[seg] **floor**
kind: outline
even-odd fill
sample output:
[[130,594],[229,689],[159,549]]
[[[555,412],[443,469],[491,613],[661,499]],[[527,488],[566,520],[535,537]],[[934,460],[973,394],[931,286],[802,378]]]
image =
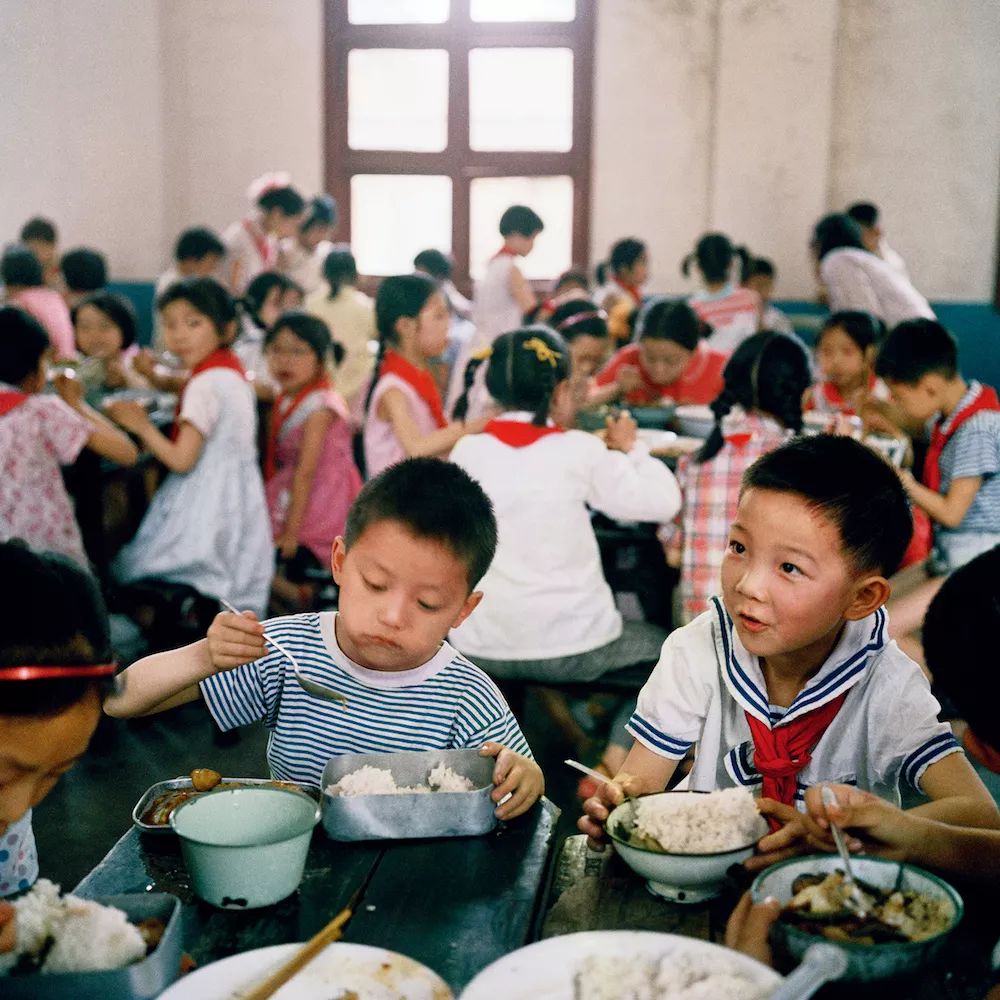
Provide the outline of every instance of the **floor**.
[[[132,809],[146,788],[158,781],[186,774],[196,767],[210,767],[227,776],[268,776],[265,757],[266,732],[261,725],[240,729],[238,742],[220,746],[214,727],[203,704],[195,703],[158,716],[136,720],[103,719],[87,756],[65,777],[35,811],[34,826],[42,875],[70,889],[91,870],[130,827]],[[561,762],[574,751],[552,731],[535,698],[529,694],[522,722],[525,734],[547,777],[547,796],[562,809],[557,841],[574,832],[579,811],[575,796],[578,775]]]

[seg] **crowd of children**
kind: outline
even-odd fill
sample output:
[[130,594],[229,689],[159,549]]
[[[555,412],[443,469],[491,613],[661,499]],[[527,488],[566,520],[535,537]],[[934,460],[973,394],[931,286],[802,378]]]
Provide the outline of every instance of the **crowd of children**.
[[[579,826],[598,845],[609,810],[626,795],[663,790],[687,767],[689,788],[749,787],[772,824],[749,868],[828,842],[830,819],[844,824],[857,844],[886,844],[944,870],[961,870],[970,844],[998,871],[1000,747],[977,694],[992,682],[971,672],[978,646],[957,671],[946,667],[949,627],[982,599],[981,626],[995,628],[1000,519],[1000,397],[961,371],[956,342],[914,287],[867,202],[818,221],[811,246],[829,310],[811,354],[772,299],[776,268],[719,232],[705,233],[681,266],[700,286],[685,297],[652,296],[649,249],[634,236],[615,242],[592,290],[586,273],[571,271],[540,296],[520,267],[545,225],[532,208],[515,204],[499,219],[500,244],[468,301],[453,283],[448,255],[432,249],[417,255],[414,273],[386,277],[366,296],[349,246],[334,243],[338,211],[329,195],[306,199],[285,175],[269,175],[252,186],[249,213],[219,236],[202,226],[183,231],[156,290],[155,339],[143,349],[133,306],[108,288],[104,258],[86,247],[59,257],[55,227],[33,218],[0,260],[0,569],[27,581],[0,639],[0,766],[34,778],[0,785],[0,832],[16,837],[23,870],[0,869],[0,897],[18,892],[37,876],[29,811],[87,745],[101,703],[115,717],[148,714],[201,698],[222,731],[261,721],[271,732],[266,761],[275,778],[315,784],[332,754],[474,746],[496,760],[494,799],[501,819],[523,814],[542,794],[545,780],[496,681],[585,685],[612,672],[645,664],[649,679],[611,723],[602,764],[610,779],[585,800]],[[132,662],[112,690],[106,616],[61,473],[86,448],[119,465],[137,461],[137,444],[166,470],[137,531],[112,562],[109,599],[164,581],[244,612],[217,614],[202,640]],[[660,596],[674,630],[624,616],[607,581],[591,519],[595,511],[617,521],[653,523],[680,584]],[[671,470],[648,451],[627,408],[708,405],[714,422],[706,441]],[[348,708],[312,699],[295,683],[292,662],[265,644],[263,618],[269,631],[314,678],[348,695]],[[911,591],[894,593],[896,569],[911,557],[915,521],[933,529]],[[909,442],[919,465],[897,470],[861,438],[872,431]],[[134,393],[177,390],[175,418],[167,428]],[[968,721],[958,741],[941,714],[929,677]],[[98,365],[103,413],[87,403],[83,364]],[[46,588],[44,606],[74,608],[56,622],[31,610],[32,588]],[[65,668],[60,682],[15,673],[22,663]],[[838,785],[841,807],[830,812],[817,799],[818,784]],[[315,610],[322,582],[333,580],[337,611]],[[602,427],[600,435],[576,429],[582,412]],[[901,790],[926,800],[903,813]],[[52,734],[44,754],[29,728]]]

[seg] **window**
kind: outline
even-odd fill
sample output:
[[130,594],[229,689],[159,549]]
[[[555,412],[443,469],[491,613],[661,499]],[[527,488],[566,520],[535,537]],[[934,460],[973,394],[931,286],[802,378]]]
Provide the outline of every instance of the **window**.
[[410,271],[415,253],[430,246],[454,254],[456,283],[467,291],[499,246],[498,218],[510,204],[527,203],[544,219],[545,229],[523,266],[527,277],[546,282],[573,264],[586,262],[589,236],[590,136],[594,0],[326,0],[326,182],[342,210],[339,237],[352,242],[361,272],[374,277]]

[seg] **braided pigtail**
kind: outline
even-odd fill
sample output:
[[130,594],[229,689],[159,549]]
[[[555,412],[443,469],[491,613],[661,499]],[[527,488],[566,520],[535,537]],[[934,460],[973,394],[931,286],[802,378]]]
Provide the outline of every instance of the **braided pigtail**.
[[473,356],[466,366],[463,379],[463,391],[456,401],[452,413],[452,419],[458,421],[464,421],[468,411],[469,395],[475,380],[476,373],[481,367],[492,355],[492,349],[487,347]]
[[541,378],[541,395],[531,423],[542,428],[547,425],[551,406],[552,397],[557,383],[554,369],[545,366]]
[[772,334],[761,354],[757,368],[757,398],[755,404],[758,409],[772,416],[784,426],[797,434],[801,432],[803,424],[802,404],[803,396],[812,382],[808,359],[804,349],[798,342],[783,334]]
[[385,354],[389,347],[386,339],[380,335],[378,351],[365,399],[363,411],[363,421],[367,421],[373,395],[379,379],[382,365]]
[[715,421],[711,432],[694,459],[697,464],[702,464],[714,458],[721,450],[725,443],[722,428],[723,420],[739,402],[738,398],[731,388],[726,386],[720,394],[710,405]]

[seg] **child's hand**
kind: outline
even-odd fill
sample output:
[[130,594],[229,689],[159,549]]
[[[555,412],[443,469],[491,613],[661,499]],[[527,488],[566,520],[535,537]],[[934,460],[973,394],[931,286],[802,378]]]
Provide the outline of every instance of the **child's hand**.
[[638,367],[630,365],[624,365],[619,369],[616,379],[616,384],[623,395],[640,388],[642,385],[642,380],[641,373]]
[[291,559],[296,553],[298,549],[298,540],[293,533],[286,530],[281,536],[275,539],[275,546],[282,559]]
[[496,817],[502,820],[510,820],[526,812],[544,792],[544,775],[536,762],[513,751],[507,747],[494,742],[487,742],[480,749],[480,756],[496,758],[493,776],[494,789],[490,796],[498,804],[508,793],[511,797],[496,809]]
[[8,953],[14,950],[16,943],[16,929],[15,924],[16,910],[10,903],[0,902],[0,954]]
[[[832,843],[829,832],[830,820],[845,830],[848,849],[853,852],[860,851],[896,860],[905,860],[914,845],[925,833],[926,821],[887,802],[874,795],[852,786],[830,785],[840,805],[827,807],[822,803],[822,786],[815,786],[807,790],[805,798],[808,820]],[[819,845],[819,838],[814,836],[809,839]]]
[[608,450],[616,450],[626,453],[631,450],[637,438],[637,424],[628,412],[622,412],[616,417],[609,416],[606,421],[606,431],[605,442]]
[[139,435],[151,425],[146,408],[134,400],[122,400],[108,404],[104,411],[108,417],[129,432]]
[[228,612],[222,612],[216,616],[207,634],[209,652],[213,666],[218,671],[231,669],[262,658],[267,652],[264,636],[264,628],[252,611],[246,611],[239,615]]
[[772,957],[769,936],[770,929],[780,915],[781,909],[779,901],[773,897],[769,897],[759,904],[753,904],[751,895],[748,891],[743,896],[727,922],[725,937],[725,945],[734,950],[742,952],[767,965],[771,965]]
[[628,794],[637,794],[640,790],[634,777],[622,771],[613,780],[600,784],[595,795],[585,801],[583,805],[584,814],[577,822],[577,828],[588,836],[588,846],[595,849],[601,848],[607,839],[605,824],[610,813],[614,808],[622,803]]
[[109,360],[105,362],[105,370],[104,383],[107,388],[123,388],[127,386],[124,370],[119,360]]
[[82,405],[84,400],[84,387],[82,382],[73,375],[66,373],[61,373],[54,378],[54,388],[63,401],[75,409],[79,409]]
[[152,351],[148,348],[144,348],[134,357],[132,365],[136,372],[147,379],[152,379],[155,373],[156,365],[155,357]]
[[768,798],[763,798],[757,801],[757,809],[764,817],[773,817],[783,824],[780,829],[761,838],[757,845],[758,852],[743,863],[749,872],[760,871],[780,861],[806,852],[814,847],[809,841],[810,830],[802,813],[793,807]]

